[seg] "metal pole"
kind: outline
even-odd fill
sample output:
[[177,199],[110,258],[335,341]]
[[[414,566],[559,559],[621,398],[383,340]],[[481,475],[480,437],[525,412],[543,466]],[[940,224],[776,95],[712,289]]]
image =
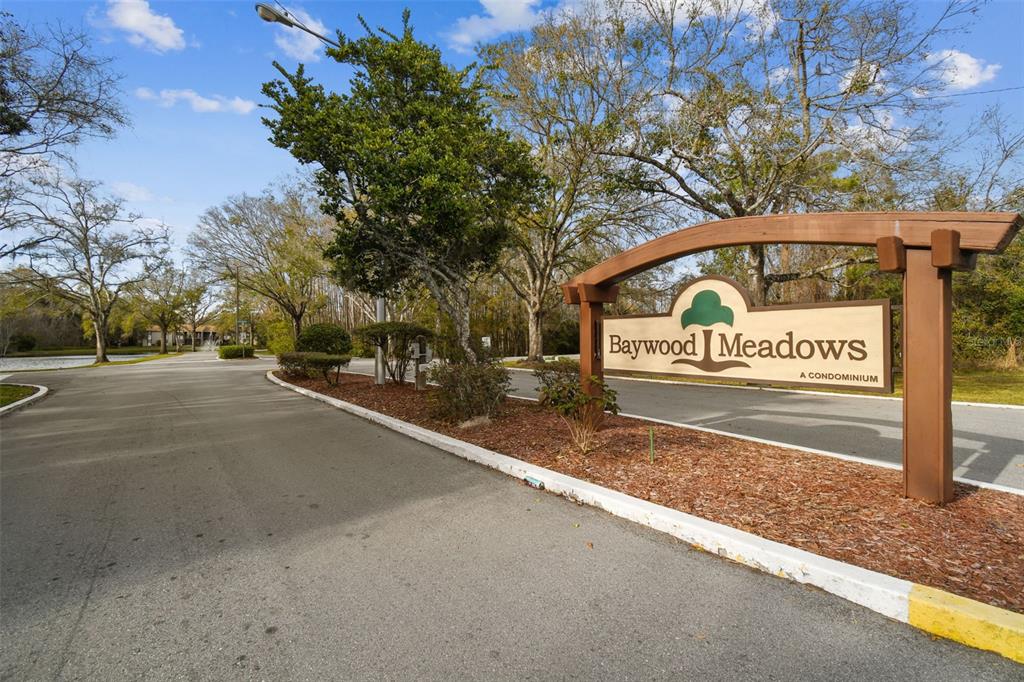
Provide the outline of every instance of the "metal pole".
[[234,274],[235,274],[235,336],[233,343],[241,345],[239,318],[240,295],[239,282],[239,272],[236,267]]
[[[376,351],[375,362],[375,377],[377,386],[385,384],[384,350],[379,346]],[[386,308],[386,302],[384,297],[377,297],[376,302],[376,322],[385,322],[387,317]]]

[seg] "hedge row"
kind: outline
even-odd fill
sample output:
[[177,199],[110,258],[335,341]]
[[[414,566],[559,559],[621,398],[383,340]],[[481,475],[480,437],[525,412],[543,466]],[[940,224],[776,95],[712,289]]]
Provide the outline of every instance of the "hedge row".
[[304,376],[312,378],[321,375],[326,382],[337,385],[341,370],[349,365],[351,357],[346,355],[296,351],[283,353],[278,356],[278,363],[284,373],[293,376]]
[[233,359],[250,358],[254,357],[254,347],[246,345],[223,345],[218,348],[218,356],[222,359]]

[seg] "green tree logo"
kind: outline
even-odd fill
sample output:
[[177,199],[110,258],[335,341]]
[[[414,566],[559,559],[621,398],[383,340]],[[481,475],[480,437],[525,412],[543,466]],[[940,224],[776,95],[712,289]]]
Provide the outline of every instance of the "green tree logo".
[[[712,290],[703,290],[695,295],[690,306],[681,314],[681,324],[684,329],[691,325],[706,327],[721,323],[732,327],[734,320],[734,314],[731,308],[722,304],[720,295]],[[698,360],[690,358],[678,358],[671,364],[687,364],[709,372],[718,372],[731,367],[749,367],[748,363],[736,360],[720,361],[713,360],[710,355],[713,329],[707,328],[702,330],[703,334],[703,356]]]
[[710,326],[716,323],[724,323],[732,327],[734,315],[730,307],[722,305],[720,295],[712,290],[705,290],[696,294],[689,308],[681,315],[681,323],[684,328],[692,324],[703,326]]

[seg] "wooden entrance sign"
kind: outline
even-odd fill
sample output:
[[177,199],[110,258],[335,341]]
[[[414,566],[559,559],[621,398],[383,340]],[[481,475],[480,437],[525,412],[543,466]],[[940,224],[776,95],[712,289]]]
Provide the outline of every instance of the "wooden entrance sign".
[[904,389],[903,475],[905,496],[937,503],[952,501],[951,338],[951,270],[973,268],[978,253],[998,253],[1005,249],[1024,223],[1017,213],[923,212],[882,212],[874,213],[836,213],[743,217],[701,224],[670,233],[608,259],[562,285],[564,302],[580,306],[580,349],[581,383],[590,391],[590,376],[603,378],[602,323],[604,304],[616,301],[619,281],[680,257],[720,247],[788,243],[872,246],[877,248],[880,271],[904,274],[903,348]]

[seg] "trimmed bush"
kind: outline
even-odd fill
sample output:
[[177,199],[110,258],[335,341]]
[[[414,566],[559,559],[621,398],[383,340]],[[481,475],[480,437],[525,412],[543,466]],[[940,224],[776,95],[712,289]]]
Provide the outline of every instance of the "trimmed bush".
[[254,351],[253,347],[245,345],[223,345],[218,348],[218,356],[222,359],[235,359],[250,358],[254,357]]
[[434,336],[432,331],[417,324],[399,321],[387,321],[365,325],[355,330],[356,337],[366,346],[383,348],[387,373],[393,383],[403,384],[409,363],[412,359],[412,344],[418,340],[428,341]]
[[572,440],[581,453],[585,454],[594,448],[594,438],[604,423],[606,411],[618,415],[617,393],[596,376],[591,376],[589,380],[595,395],[585,392],[580,384],[580,367],[578,362],[560,359],[534,372],[540,383],[540,404],[555,411],[567,426]]
[[306,326],[300,334],[296,346],[296,350],[302,352],[316,352],[337,355],[342,355],[350,353],[352,349],[352,342],[349,333],[339,325],[330,323],[319,323]]
[[429,379],[438,384],[438,389],[430,393],[429,398],[433,414],[442,419],[457,422],[462,422],[478,416],[490,417],[494,415],[506,397],[510,386],[510,372],[498,363],[489,362],[485,363],[444,363],[433,366],[428,371]]
[[296,351],[284,353],[278,356],[278,363],[284,373],[291,376],[302,376],[311,378],[322,377],[328,384],[337,385],[339,381],[341,370],[349,365],[351,357],[346,355]]

